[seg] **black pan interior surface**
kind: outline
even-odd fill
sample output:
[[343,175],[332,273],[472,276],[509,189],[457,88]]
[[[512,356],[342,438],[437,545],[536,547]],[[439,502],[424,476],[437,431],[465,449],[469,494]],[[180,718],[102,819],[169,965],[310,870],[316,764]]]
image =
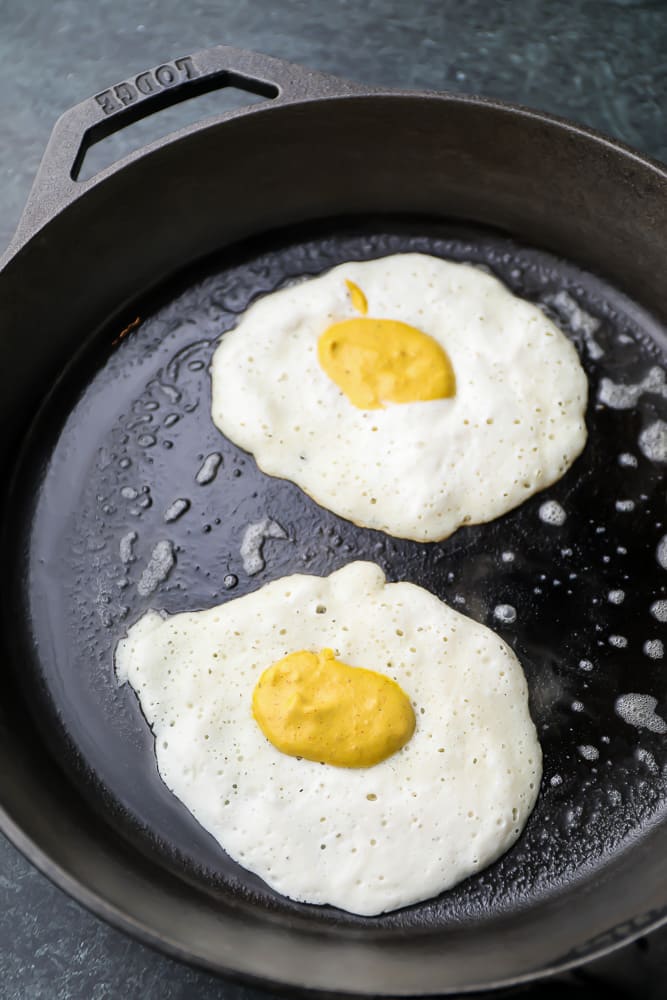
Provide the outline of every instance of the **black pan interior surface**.
[[[9,515],[13,539],[8,571],[20,582],[6,611],[23,693],[53,754],[99,814],[140,852],[222,902],[292,922],[373,936],[493,921],[596,876],[665,812],[667,753],[663,645],[667,575],[656,554],[667,528],[663,461],[667,455],[667,393],[661,373],[667,343],[665,332],[643,310],[590,273],[496,233],[417,218],[356,218],[285,231],[234,248],[197,266],[95,332],[68,366],[33,423],[16,473]],[[519,842],[494,865],[436,899],[372,919],[289,901],[231,861],[164,786],[156,770],[152,736],[130,687],[117,685],[113,667],[114,645],[148,607],[174,612],[206,607],[239,597],[286,573],[326,574],[357,558],[377,561],[391,580],[412,580],[499,633],[512,645],[524,666],[544,757],[544,778],[538,803]],[[424,252],[490,269],[516,293],[541,305],[575,342],[590,380],[587,449],[560,482],[493,523],[463,529],[441,543],[421,544],[362,529],[317,506],[293,484],[261,474],[252,458],[223,438],[211,421],[208,365],[217,341],[253,300],[302,275],[317,275],[336,264],[405,251]],[[252,577],[245,575],[239,550],[245,526],[269,515],[284,528],[288,539],[265,542],[265,569]],[[545,500],[557,501],[566,518],[549,524],[539,514]],[[619,393],[610,383],[639,387]],[[153,571],[154,590],[141,585]]]

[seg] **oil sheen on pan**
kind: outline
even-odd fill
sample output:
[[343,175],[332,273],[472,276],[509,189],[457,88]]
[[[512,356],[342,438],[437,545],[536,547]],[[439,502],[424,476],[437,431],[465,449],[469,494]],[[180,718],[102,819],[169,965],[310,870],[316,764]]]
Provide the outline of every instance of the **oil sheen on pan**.
[[[32,630],[23,674],[41,696],[36,703],[53,748],[86,797],[119,827],[140,849],[224,899],[301,916],[317,925],[441,928],[461,920],[500,915],[534,902],[603,867],[664,810],[666,753],[663,690],[667,541],[660,421],[667,422],[667,393],[661,331],[646,313],[593,275],[492,233],[417,220],[376,220],[287,232],[229,252],[148,299],[106,332],[109,346],[129,321],[141,319],[113,349],[99,345],[63,379],[35,429],[22,474],[24,502],[14,508],[21,545],[15,572]],[[154,739],[130,685],[119,686],[113,666],[115,648],[131,627],[151,608],[173,616],[223,605],[294,573],[326,578],[357,560],[379,565],[389,583],[412,583],[499,635],[518,657],[527,680],[530,711],[542,747],[544,773],[539,796],[520,837],[497,861],[433,899],[371,917],[290,900],[232,859],[166,787],[156,768]],[[589,383],[588,444],[560,480],[485,525],[465,525],[441,542],[426,544],[361,527],[315,503],[291,481],[263,474],[251,456],[222,435],[211,419],[210,363],[221,339],[261,297],[350,261],[363,261],[414,252],[490,270],[513,293],[539,308],[575,346]],[[359,313],[344,282],[342,294],[350,315]],[[342,662],[372,669],[372,665],[339,652]]]

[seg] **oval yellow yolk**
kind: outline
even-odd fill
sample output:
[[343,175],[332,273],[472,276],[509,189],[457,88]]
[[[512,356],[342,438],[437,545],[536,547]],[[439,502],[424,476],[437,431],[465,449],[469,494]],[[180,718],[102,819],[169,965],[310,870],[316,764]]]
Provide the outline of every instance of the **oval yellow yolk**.
[[436,340],[411,325],[395,320],[360,316],[338,322],[329,327],[318,339],[318,356],[321,367],[355,406],[362,409],[382,409],[385,402],[400,403],[432,400],[453,396],[456,388],[455,376],[449,357]]
[[372,670],[350,666],[337,660],[331,648],[317,653],[302,651],[292,653],[275,663],[263,672],[254,690],[252,703],[253,715],[267,739],[282,753],[340,767],[363,768],[375,765],[393,754],[407,743],[415,730],[415,716],[410,701],[399,685],[389,678]]

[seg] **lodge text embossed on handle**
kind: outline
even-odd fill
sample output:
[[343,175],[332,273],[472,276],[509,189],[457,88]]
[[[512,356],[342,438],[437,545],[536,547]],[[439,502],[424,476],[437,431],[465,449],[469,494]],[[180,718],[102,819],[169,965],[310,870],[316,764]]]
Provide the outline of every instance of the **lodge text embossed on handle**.
[[141,73],[131,80],[124,81],[98,94],[94,98],[105,114],[110,115],[136,102],[182,82],[198,77],[200,74],[191,57],[184,57],[161,65],[152,70]]

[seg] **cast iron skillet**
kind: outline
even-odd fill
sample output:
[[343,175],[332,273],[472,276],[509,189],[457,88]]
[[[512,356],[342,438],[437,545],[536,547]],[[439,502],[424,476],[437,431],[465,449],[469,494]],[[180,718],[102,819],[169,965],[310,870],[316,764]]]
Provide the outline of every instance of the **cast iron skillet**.
[[[540,978],[605,952],[667,919],[666,744],[655,714],[632,726],[614,710],[618,696],[632,692],[655,697],[657,714],[667,711],[659,650],[665,629],[649,608],[665,594],[666,575],[655,554],[666,527],[662,466],[639,452],[638,437],[667,407],[659,371],[628,409],[599,403],[601,378],[634,384],[664,363],[667,290],[665,283],[667,177],[663,168],[596,134],[524,109],[451,95],[377,92],[260,56],[221,47],[164,65],[78,105],[58,122],[0,278],[4,546],[0,790],[2,830],[41,870],[93,911],[146,942],[209,969],[278,987],[390,995],[466,992]],[[150,605],[172,611],[209,606],[296,569],[325,574],[356,557],[378,560],[391,579],[412,579],[502,632],[523,661],[546,759],[539,803],[520,842],[494,866],[437,899],[374,920],[288,902],[231,862],[162,786],[156,773],[151,738],[131,691],[114,684],[111,652],[128,625]],[[210,421],[207,365],[215,342],[253,298],[301,274],[317,274],[335,263],[412,249],[489,267],[520,295],[542,304],[576,341],[591,382],[588,449],[559,484],[493,524],[460,531],[442,544],[421,545],[362,530],[317,507],[292,484],[261,475],[251,459],[222,438]],[[84,150],[100,138],[165,105],[229,84],[265,97],[260,105],[198,124],[128,157],[85,183],[75,180]],[[251,579],[242,572],[238,546],[244,526],[268,513],[285,527],[289,540],[266,543],[266,570]],[[159,541],[170,544],[177,563],[153,594],[140,598],[136,585]],[[561,526],[543,524],[538,511],[545,497],[558,500],[568,516]],[[223,457],[215,478],[203,484],[195,474],[213,452]],[[501,625],[492,614],[501,602],[517,608],[516,622]],[[181,518],[165,521],[165,513],[177,497],[191,504]]]

